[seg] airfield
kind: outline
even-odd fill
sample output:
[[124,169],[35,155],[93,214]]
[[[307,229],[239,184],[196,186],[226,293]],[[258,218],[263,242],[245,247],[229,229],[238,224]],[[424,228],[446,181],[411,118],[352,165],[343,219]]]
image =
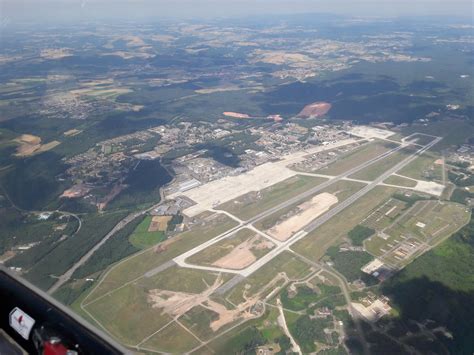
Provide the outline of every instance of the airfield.
[[[298,286],[318,289],[321,297],[334,293],[354,318],[350,296],[351,287],[345,278],[321,260],[329,247],[341,244],[355,225],[363,225],[376,232],[362,244],[372,258],[369,273],[383,266],[392,270],[400,269],[447,238],[469,221],[470,211],[463,205],[442,200],[445,185],[440,157],[429,150],[443,138],[416,133],[394,140],[390,131],[366,127],[352,133],[360,137],[290,154],[237,176],[226,177],[167,197],[171,199],[181,196],[195,203],[183,211],[186,216],[198,221],[189,230],[123,260],[109,268],[89,293],[77,301],[74,307],[82,315],[133,350],[154,353],[223,353],[225,341],[251,324],[263,324],[277,334],[288,334],[287,321],[280,302],[281,295],[289,290],[298,294]],[[358,147],[339,159],[313,172],[298,171],[291,168],[311,155],[355,142],[361,143]],[[420,170],[430,169],[439,178],[427,182]],[[293,350],[298,352],[298,348],[290,334]],[[286,309],[293,306],[283,299]],[[294,302],[295,313],[299,306]]]

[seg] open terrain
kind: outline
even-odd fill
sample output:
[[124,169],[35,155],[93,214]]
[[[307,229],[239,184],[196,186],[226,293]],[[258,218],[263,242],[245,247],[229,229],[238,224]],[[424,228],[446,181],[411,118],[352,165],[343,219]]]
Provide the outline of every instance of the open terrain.
[[[411,180],[394,174],[415,160],[417,156],[437,141],[434,137],[425,147],[401,151],[394,142],[391,151],[381,143],[368,144],[361,148],[370,153],[363,164],[348,164],[348,157],[341,157],[346,167],[338,178],[328,175],[324,178],[307,175],[296,175],[261,190],[257,199],[255,210],[247,213],[247,208],[235,207],[241,203],[252,206],[248,192],[216,208],[223,209],[222,213],[203,213],[199,218],[202,222],[183,234],[172,238],[133,256],[109,270],[87,297],[83,299],[81,308],[105,329],[135,349],[167,351],[188,351],[192,349],[204,349],[222,334],[233,332],[263,316],[262,302],[272,299],[290,285],[282,304],[297,313],[302,305],[317,304],[333,291],[318,283],[329,281],[338,284],[341,276],[334,276],[331,272],[315,277],[321,259],[331,247],[342,244],[353,231],[354,226],[359,225],[373,231],[360,241],[370,253],[352,252],[342,259],[338,256],[334,257],[335,267],[351,282],[361,274],[360,268],[374,256],[390,268],[402,268],[415,258],[439,243],[468,222],[471,213],[461,205],[434,200],[430,195],[421,195],[419,202],[406,182]],[[125,296],[131,303],[140,302],[143,312],[158,312],[153,323],[147,326],[156,330],[143,337],[112,324],[102,306],[106,303],[122,304]],[[301,341],[308,350],[314,347],[302,339],[297,323],[292,323],[290,315],[288,328],[297,343]],[[186,344],[174,345],[168,340],[159,341],[173,330],[188,340]],[[152,218],[144,219],[144,230],[157,229],[161,219],[153,225]],[[406,254],[402,260],[397,259],[406,248],[419,245],[416,252]],[[120,317],[130,317],[126,306],[113,311]],[[361,172],[369,181],[352,181]],[[277,323],[284,334],[285,328],[281,318]],[[403,234],[408,235],[403,241],[392,239]],[[360,150],[356,155],[356,161],[362,158]],[[287,192],[290,186],[295,186],[295,191]],[[278,306],[273,300],[268,307]]]

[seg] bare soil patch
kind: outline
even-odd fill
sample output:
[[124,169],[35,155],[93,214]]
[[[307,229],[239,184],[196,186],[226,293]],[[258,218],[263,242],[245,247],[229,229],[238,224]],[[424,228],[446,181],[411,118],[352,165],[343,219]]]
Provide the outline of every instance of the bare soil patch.
[[150,224],[148,230],[148,232],[162,231],[166,231],[167,229],[168,223],[172,218],[172,216],[153,216]]
[[29,156],[43,152],[44,152],[53,148],[61,143],[58,141],[52,141],[45,144],[41,144],[41,138],[30,134],[23,134],[13,141],[20,144],[17,148],[15,155],[21,157]]
[[63,134],[66,136],[74,136],[82,132],[82,130],[74,129],[70,129],[72,130],[65,131]]
[[244,118],[249,118],[251,117],[247,114],[245,114],[234,112],[223,112],[223,115],[228,117],[239,118],[246,119]]
[[70,188],[64,191],[63,194],[59,197],[72,198],[76,198],[84,196],[90,191],[90,188],[85,185],[81,184],[76,184],[78,185],[74,185]]
[[264,239],[258,235],[255,236],[245,241],[238,245],[228,254],[222,257],[213,263],[213,265],[218,267],[231,269],[235,269],[239,270],[244,268],[254,263],[257,259],[252,250],[253,249],[261,250],[266,249],[273,248],[274,244],[269,241]]
[[281,241],[285,241],[315,218],[329,210],[330,207],[338,202],[338,198],[334,195],[326,192],[315,196],[309,201],[303,203],[298,206],[299,212],[274,226],[268,230],[269,234]]
[[307,118],[315,118],[323,116],[330,110],[332,106],[330,103],[324,102],[315,102],[304,107],[302,111],[297,115],[298,117]]

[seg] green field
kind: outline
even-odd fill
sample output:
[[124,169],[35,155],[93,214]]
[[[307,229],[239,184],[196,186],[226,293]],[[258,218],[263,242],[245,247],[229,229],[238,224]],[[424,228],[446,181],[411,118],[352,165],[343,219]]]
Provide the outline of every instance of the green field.
[[190,350],[199,345],[199,341],[191,334],[177,323],[173,322],[165,328],[139,346],[145,350],[148,349],[155,351],[160,351],[166,353],[183,353]]
[[246,220],[268,209],[286,201],[292,197],[304,192],[326,181],[326,179],[312,176],[297,175],[260,191],[259,193],[255,192],[251,192],[232,200],[218,206],[216,209],[221,209],[233,214],[242,219]]
[[[309,197],[274,213],[267,217],[254,223],[255,227],[261,230],[266,230],[274,226],[281,218],[283,216],[301,204],[312,199],[315,196],[324,192],[328,193],[335,194],[338,199],[338,203],[339,203],[346,199],[366,185],[362,183],[352,181],[340,180],[324,189]],[[337,206],[337,203],[330,207],[333,208]]]
[[319,170],[317,172],[321,174],[334,175],[338,175],[342,173],[384,153],[391,149],[395,148],[397,144],[384,142],[377,141],[377,142],[366,144],[352,152],[339,158],[338,160]]
[[375,233],[375,230],[371,228],[364,226],[360,225],[356,225],[352,230],[348,232],[348,236],[351,241],[352,244],[356,246],[362,246],[364,240],[371,236]]
[[192,332],[198,336],[202,340],[208,340],[214,335],[214,331],[210,327],[211,322],[218,318],[218,313],[212,311],[204,307],[199,305],[199,306],[194,307],[179,318],[179,321],[184,325]]
[[466,139],[471,138],[474,134],[474,126],[471,121],[451,118],[446,120],[432,121],[429,125],[419,124],[413,124],[401,129],[402,133],[406,136],[412,133],[419,132],[439,136],[443,136],[443,139],[432,148],[432,150],[439,152],[444,149],[448,148],[452,145],[456,145],[464,143]]
[[302,316],[297,319],[296,322],[289,327],[290,331],[294,337],[296,342],[300,345],[302,352],[307,353],[311,353],[316,351],[317,347],[314,343],[319,343],[326,344],[327,342],[326,337],[324,332],[324,328],[331,328],[332,324],[332,317],[311,319],[309,316]]
[[371,181],[375,179],[400,162],[411,155],[415,150],[412,148],[408,147],[393,153],[387,157],[373,164],[372,164],[356,173],[349,176],[352,178]]
[[250,320],[226,333],[218,336],[210,342],[207,346],[200,349],[192,354],[209,354],[212,352],[216,354],[250,354],[255,352],[256,346],[267,344],[274,348],[281,346],[289,350],[288,344],[284,338],[286,338],[277,322],[279,312],[276,307],[267,307],[263,316],[256,319]]
[[312,260],[319,260],[330,246],[339,244],[351,229],[367,216],[366,215],[394,193],[395,189],[386,187],[376,187],[358,200],[353,204],[339,213],[328,221],[301,240],[294,244],[293,249]]
[[[238,304],[246,300],[243,297],[244,292],[247,297],[256,294],[265,288],[265,286],[277,276],[281,272],[285,272],[289,279],[298,279],[306,275],[309,270],[309,266],[290,252],[283,252],[268,263],[266,264],[231,290],[226,298],[234,304]],[[273,288],[267,291],[268,294]]]
[[439,326],[448,328],[453,336],[452,340],[446,343],[450,354],[468,354],[474,347],[474,331],[473,325],[474,303],[474,221],[471,219],[470,223],[464,227],[450,238],[418,258],[383,285],[383,292],[390,298],[401,314],[393,321],[400,322],[409,322],[413,320],[424,323],[429,318],[434,327]]
[[441,157],[434,152],[428,151],[418,157],[398,172],[401,175],[409,177],[414,179],[425,180],[433,180],[442,181],[442,169],[443,165],[434,163]]
[[148,229],[151,222],[152,216],[147,216],[137,227],[132,234],[129,239],[132,244],[136,247],[140,249],[145,249],[158,243],[166,239],[165,233],[161,231],[148,232]]
[[[398,219],[396,223],[390,228],[386,230],[386,234],[413,236],[417,238],[422,242],[435,243],[438,239],[451,234],[469,221],[470,212],[466,207],[455,203],[432,201],[420,201],[411,208],[409,213]],[[425,226],[416,226],[421,223]]]
[[382,183],[406,187],[415,187],[417,184],[417,182],[413,180],[399,176],[395,175],[392,175],[382,182]]
[[373,255],[377,256],[388,263],[395,266],[405,266],[415,258],[425,251],[422,243],[426,243],[429,247],[435,245],[448,237],[468,222],[470,217],[470,211],[464,206],[459,204],[448,202],[441,202],[428,200],[416,202],[413,206],[399,217],[389,226],[382,230],[387,239],[375,235],[365,242],[366,249]]
[[135,284],[131,284],[116,291],[112,294],[103,298],[98,301],[87,306],[86,311],[90,313],[111,335],[121,342],[133,346],[171,321],[171,317],[162,313],[161,309],[153,308],[148,302],[148,290]]
[[[189,293],[200,293],[207,289],[217,279],[218,275],[197,270],[172,267],[149,278],[145,277],[116,290],[103,297],[84,305],[85,310],[91,314],[104,328],[120,341],[130,344],[135,344],[154,332],[171,320],[171,317],[163,313],[161,309],[152,306],[148,299],[149,291],[155,289]],[[229,276],[225,275],[223,281],[228,280]]]
[[344,251],[336,253],[332,259],[334,263],[334,268],[342,274],[346,278],[348,282],[352,282],[360,278],[363,274],[361,268],[372,260],[373,260],[373,256],[363,251]]
[[296,295],[289,296],[288,287],[284,289],[281,293],[281,301],[284,308],[295,311],[302,311],[307,310],[308,307],[315,305],[320,301],[324,299],[341,293],[341,289],[337,286],[333,286],[327,285],[323,283],[318,283],[314,290],[306,285],[298,285],[296,288],[297,292]]
[[[148,278],[145,277],[137,281],[139,285],[148,288],[157,288],[176,292],[195,293],[200,293],[206,290],[216,279],[218,275],[217,273],[211,273],[204,271],[174,266],[156,274]],[[221,274],[223,282],[231,277],[231,275]]]
[[212,220],[194,226],[192,230],[183,233],[172,238],[165,242],[166,247],[157,253],[153,247],[142,252],[134,255],[117,264],[104,276],[102,281],[98,287],[92,291],[88,298],[91,300],[132,280],[143,275],[146,272],[156,267],[190,249],[216,236],[237,225],[235,221],[226,216],[221,214],[216,214]]
[[371,212],[361,223],[363,225],[377,231],[380,231],[387,227],[391,225],[395,220],[404,210],[408,208],[408,203],[404,202],[392,197],[387,200],[376,209]]

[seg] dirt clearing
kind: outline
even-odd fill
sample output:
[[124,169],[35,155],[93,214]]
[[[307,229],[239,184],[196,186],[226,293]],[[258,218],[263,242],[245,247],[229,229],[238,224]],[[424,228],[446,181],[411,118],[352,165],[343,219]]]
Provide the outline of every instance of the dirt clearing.
[[247,114],[245,114],[234,112],[223,112],[223,115],[229,117],[245,119],[245,118],[249,118],[251,117]]
[[241,318],[250,318],[253,316],[249,309],[258,301],[255,297],[247,300],[247,301],[238,305],[235,309],[229,310],[223,305],[208,298],[223,282],[222,278],[220,275],[211,286],[202,293],[196,294],[156,289],[150,291],[148,295],[148,301],[153,307],[162,309],[162,312],[174,317],[179,317],[195,307],[200,305],[218,314],[218,318],[211,322],[210,326],[213,331],[216,331],[223,326]]
[[351,129],[349,133],[362,138],[376,138],[385,139],[395,134],[394,132],[387,130],[374,127],[366,126],[356,126]]
[[58,141],[52,141],[45,144],[41,144],[41,138],[30,134],[23,134],[13,141],[19,144],[16,151],[15,156],[22,157],[30,156],[36,154],[49,150],[55,147],[61,143]]
[[304,107],[302,111],[297,115],[297,117],[308,118],[315,118],[323,116],[330,110],[332,106],[330,103],[324,102],[315,102]]
[[148,232],[162,231],[166,231],[168,226],[168,222],[172,219],[172,216],[153,216],[150,224],[148,228]]
[[244,268],[254,263],[257,259],[255,255],[251,250],[262,250],[274,248],[274,244],[269,241],[264,239],[257,235],[249,239],[236,246],[230,253],[222,257],[213,263],[213,265],[218,267],[231,269],[235,269],[239,270]]
[[74,136],[82,132],[82,130],[74,129],[70,129],[72,130],[65,131],[63,134],[66,136]]
[[222,275],[219,275],[211,286],[207,288],[204,292],[198,294],[155,289],[149,291],[148,297],[148,301],[152,306],[154,308],[161,308],[163,312],[174,317],[182,315],[194,307],[208,300],[209,296],[223,283]]
[[322,193],[315,196],[309,201],[303,203],[298,206],[299,211],[298,213],[283,221],[268,230],[269,234],[281,241],[285,241],[315,218],[329,210],[330,207],[338,202],[338,198],[334,195],[329,193]]

